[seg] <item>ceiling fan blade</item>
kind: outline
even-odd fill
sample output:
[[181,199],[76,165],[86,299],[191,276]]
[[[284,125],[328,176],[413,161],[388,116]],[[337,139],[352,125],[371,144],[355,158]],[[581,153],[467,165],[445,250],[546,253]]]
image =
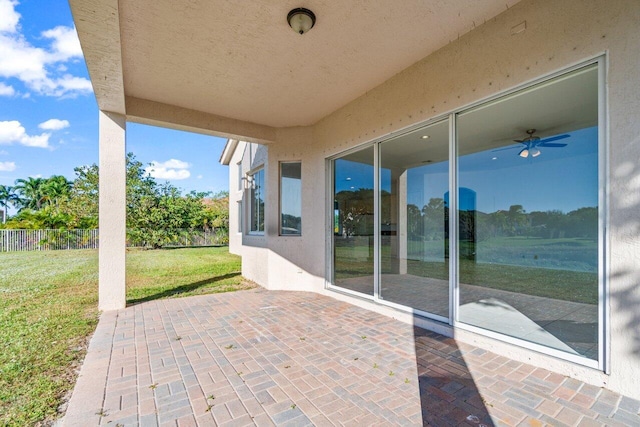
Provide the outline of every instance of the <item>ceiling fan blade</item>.
[[568,134],[562,134],[564,135],[553,136],[555,137],[546,138],[540,141],[539,141],[538,145],[540,145],[542,143],[544,143],[558,140],[563,139],[570,137],[570,135]]
[[492,150],[492,152],[494,152],[508,150],[516,148],[520,148],[519,146],[513,145],[514,146]]
[[550,143],[545,142],[535,145],[538,147],[564,147],[568,145],[564,143]]

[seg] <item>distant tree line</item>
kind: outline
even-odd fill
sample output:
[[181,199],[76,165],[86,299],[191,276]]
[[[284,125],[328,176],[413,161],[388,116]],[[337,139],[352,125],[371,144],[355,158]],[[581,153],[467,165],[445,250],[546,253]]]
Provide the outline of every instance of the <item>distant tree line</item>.
[[[511,205],[508,210],[500,210],[490,213],[473,210],[459,212],[459,232],[462,239],[472,241],[481,241],[496,237],[525,236],[543,238],[578,238],[597,239],[598,231],[598,207],[582,207],[567,213],[557,210],[526,212],[522,205]],[[335,195],[336,208],[339,212],[339,234],[349,235],[373,235],[373,225],[374,212],[373,208],[374,194],[373,189],[344,190]],[[449,208],[443,198],[431,198],[428,203],[420,207],[414,204],[407,205],[407,235],[410,240],[440,240],[448,238],[448,225]],[[392,199],[390,193],[383,190],[380,196],[381,224],[396,222],[391,219]]]
[[[472,210],[459,212],[460,233],[466,240],[481,241],[496,237],[526,236],[551,239],[556,238],[578,238],[597,239],[598,231],[598,212],[597,207],[584,207],[565,213],[559,210],[540,211],[526,212],[522,205],[511,205],[508,210],[500,210],[490,213]],[[419,239],[430,240],[437,240],[449,234],[445,227],[449,213],[443,199],[433,198],[420,209],[415,205],[407,205],[407,216],[409,236]]]
[[[212,196],[204,192],[191,192],[184,194],[176,187],[168,183],[159,183],[145,172],[144,165],[130,152],[126,160],[127,177],[126,190],[126,215],[128,238],[141,242],[146,246],[157,248],[184,229],[203,230],[222,230],[228,236],[228,192],[221,192]],[[55,175],[48,178],[30,178],[16,180],[14,186],[0,185],[0,206],[6,211],[10,205],[18,210],[17,214],[4,220],[3,228],[20,229],[91,229],[98,228],[99,170],[96,164],[74,168],[76,178],[71,182],[63,176]]]

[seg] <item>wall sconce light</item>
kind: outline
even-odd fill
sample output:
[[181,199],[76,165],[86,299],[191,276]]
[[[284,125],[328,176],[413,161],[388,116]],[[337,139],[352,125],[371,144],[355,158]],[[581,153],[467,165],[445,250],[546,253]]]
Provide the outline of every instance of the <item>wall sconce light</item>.
[[303,34],[309,31],[315,24],[316,19],[315,14],[311,11],[305,8],[296,8],[291,10],[288,14],[287,19],[289,25],[296,33]]

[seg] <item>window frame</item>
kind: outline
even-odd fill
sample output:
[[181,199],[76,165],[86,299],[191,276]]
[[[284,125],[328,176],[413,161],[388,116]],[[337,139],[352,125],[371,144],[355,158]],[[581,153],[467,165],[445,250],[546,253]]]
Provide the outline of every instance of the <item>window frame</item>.
[[[248,215],[245,217],[248,223],[246,229],[247,230],[246,235],[262,236],[265,235],[266,227],[266,201],[264,197],[266,194],[266,174],[264,165],[260,165],[260,166],[246,173],[247,183],[247,199],[249,203],[247,203]],[[253,227],[253,214],[255,198],[253,193],[255,180],[255,176],[262,173],[262,179],[261,194],[263,195],[262,224],[262,229],[254,230]]]
[[238,200],[236,206],[238,218],[237,219],[237,224],[236,224],[238,228],[236,232],[238,234],[242,234],[244,230],[244,210],[243,208],[244,204],[242,199]]
[[[298,160],[292,160],[290,161],[280,161],[278,166],[279,176],[279,196],[278,201],[279,223],[279,236],[286,237],[298,237],[302,236],[302,162]],[[283,182],[282,166],[288,164],[300,164],[300,179],[299,177],[300,185],[300,230],[296,233],[282,233],[283,226],[283,222],[282,218],[283,214],[282,210],[283,194],[282,184]]]

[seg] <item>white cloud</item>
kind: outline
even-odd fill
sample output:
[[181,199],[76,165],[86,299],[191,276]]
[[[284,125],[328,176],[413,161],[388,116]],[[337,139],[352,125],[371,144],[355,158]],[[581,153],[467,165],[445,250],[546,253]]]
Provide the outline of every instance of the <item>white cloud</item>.
[[48,47],[37,47],[32,45],[20,31],[19,20],[21,15],[15,11],[15,7],[18,3],[13,0],[0,0],[0,77],[19,79],[31,90],[40,94],[51,96],[74,96],[78,94],[90,93],[92,89],[88,79],[67,74],[60,76],[60,69],[66,70],[65,62],[83,57],[76,31],[74,27],[59,26],[41,33],[43,39],[50,42]]
[[37,126],[41,129],[46,130],[60,130],[66,128],[70,126],[70,123],[66,120],[54,119],[50,119],[40,124]]
[[171,180],[182,180],[190,178],[190,173],[187,169],[176,170],[178,169],[173,169],[155,168],[157,169],[150,170],[149,173],[152,177],[160,179]]
[[8,155],[9,153],[5,150],[0,150],[0,155]]
[[18,143],[25,146],[33,147],[48,148],[50,134],[45,132],[40,135],[28,135],[25,129],[20,122],[13,120],[15,121],[0,121],[0,145],[7,145],[15,143]]
[[169,180],[183,180],[188,178],[192,175],[189,170],[190,164],[181,160],[171,159],[164,162],[159,162],[155,161],[151,162],[150,166],[146,167],[145,172],[154,178]]
[[197,179],[202,179],[203,177],[203,175],[199,175],[198,174]]
[[15,6],[18,2],[14,0],[0,0],[0,32],[7,32],[11,33],[16,32],[18,25],[19,20],[21,15],[15,11]]
[[52,61],[65,61],[74,57],[82,57],[82,50],[75,28],[59,26],[50,30],[44,31],[41,36],[52,40],[52,50],[50,57]]
[[90,81],[86,78],[76,77],[69,74],[65,74],[62,78],[56,79],[55,82],[59,87],[58,92],[66,93],[71,92],[83,92],[88,93],[92,91],[92,86]]
[[177,169],[188,169],[190,166],[190,164],[186,162],[180,160],[174,159],[170,159],[170,160],[163,162],[152,161],[152,166],[164,168]]
[[15,89],[11,86],[9,86],[1,82],[0,83],[0,96],[11,96],[15,95]]
[[0,172],[11,172],[15,170],[16,169],[16,165],[15,162],[0,162]]
[[50,134],[44,133],[40,135],[30,136],[26,135],[21,138],[20,142],[22,145],[32,147],[47,148],[50,146],[48,145]]

